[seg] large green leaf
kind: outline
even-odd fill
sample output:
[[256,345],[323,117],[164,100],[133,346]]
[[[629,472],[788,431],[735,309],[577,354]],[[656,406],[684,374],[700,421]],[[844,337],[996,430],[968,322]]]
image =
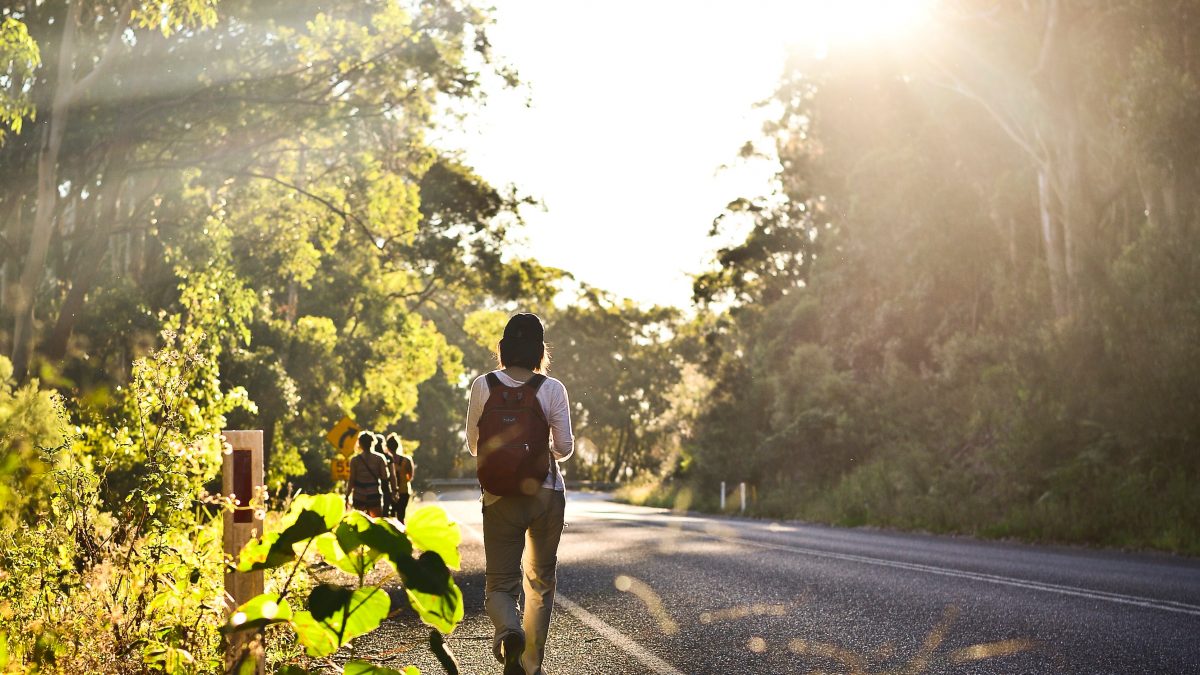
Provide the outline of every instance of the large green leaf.
[[416,559],[409,557],[398,567],[403,579],[405,586],[411,589],[427,593],[447,593],[453,584],[451,573],[437,553],[431,552],[426,552]]
[[463,597],[461,591],[454,582],[448,570],[438,554],[427,550],[418,560],[410,560],[409,570],[405,577],[405,591],[411,605],[425,623],[443,633],[450,634],[464,617]]
[[[311,591],[308,600],[308,608],[314,618],[320,621],[327,621],[348,607],[354,593],[354,589],[330,584],[320,584]],[[334,629],[340,633],[342,629],[340,624],[334,625]]]
[[417,509],[406,517],[406,532],[414,547],[424,551],[432,551],[438,553],[447,566],[456,570],[460,569],[461,563],[458,548],[461,541],[461,534],[458,523],[452,520],[441,506],[428,505]]
[[315,511],[303,510],[297,514],[295,521],[280,532],[273,532],[252,540],[245,545],[240,553],[237,569],[242,572],[273,568],[295,560],[294,545],[328,531],[325,519]]
[[386,555],[401,576],[405,585],[429,593],[438,593],[447,589],[451,579],[449,571],[439,555],[433,552],[427,552],[421,556],[422,562],[412,557],[412,546],[407,536],[391,523],[383,519],[374,521],[368,529],[359,532],[359,536],[365,545]]
[[366,529],[357,530],[356,535],[363,545],[367,546],[373,550],[386,556],[401,573],[404,562],[412,560],[412,546],[408,538],[394,525],[386,520],[379,519],[371,522]]
[[300,611],[294,615],[291,624],[297,635],[298,640],[305,648],[307,655],[313,657],[323,657],[333,653],[339,648],[338,635],[321,622],[316,620],[309,611]]
[[316,538],[315,543],[317,551],[325,562],[335,566],[347,573],[358,575],[359,571],[356,561],[350,558],[340,546],[336,536],[332,533],[325,533]]
[[258,630],[268,625],[289,621],[293,616],[292,609],[286,600],[280,600],[278,595],[274,593],[264,593],[253,598],[237,608],[228,621],[220,630],[226,634],[249,630]]
[[378,559],[382,557],[383,553],[364,545],[361,534],[372,526],[371,520],[359,513],[353,512],[346,515],[334,532],[321,535],[316,541],[317,549],[325,561],[350,574],[362,576],[371,571]]
[[359,547],[364,545],[360,534],[368,530],[377,520],[358,511],[351,511],[343,516],[342,520],[334,530],[341,546],[348,553]]
[[237,569],[242,572],[274,568],[296,559],[294,545],[331,530],[341,521],[345,509],[343,498],[335,494],[316,495],[301,495],[295,498],[287,514],[282,518],[278,531],[266,534],[247,543],[240,553]]
[[425,623],[445,633],[450,633],[463,618],[463,604],[461,591],[453,581],[450,571],[439,554],[434,551],[426,551],[417,559],[412,558],[412,546],[407,536],[387,520],[373,520],[367,529],[357,533],[365,545],[386,555],[401,577],[410,603]]
[[[317,495],[299,495],[293,501],[289,514],[298,514],[302,511],[308,511],[315,512],[323,518],[327,530],[333,530],[342,520],[345,513],[345,500],[343,496],[333,493],[326,493]],[[285,518],[285,524],[289,521]]]
[[452,633],[464,616],[463,599],[460,589],[453,584],[448,594],[431,594],[405,589],[410,604],[419,615],[423,622],[441,632],[447,634]]
[[407,666],[404,670],[400,671],[382,666],[377,666],[364,661],[352,660],[346,663],[343,670],[344,675],[420,675],[420,671],[414,666]]
[[330,654],[356,637],[375,629],[386,616],[390,607],[390,601],[384,589],[372,586],[365,586],[356,590],[326,584],[322,584],[313,589],[309,597],[309,610],[296,613],[292,623],[301,642],[310,656],[324,656]]

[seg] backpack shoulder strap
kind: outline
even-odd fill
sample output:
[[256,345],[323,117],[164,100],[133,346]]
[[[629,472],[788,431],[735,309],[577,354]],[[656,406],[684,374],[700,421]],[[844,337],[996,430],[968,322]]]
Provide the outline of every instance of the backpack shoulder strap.
[[540,388],[547,380],[547,376],[536,372],[530,379],[526,381],[525,385],[530,387],[534,391],[535,395]]
[[533,408],[538,417],[548,424],[548,419],[540,401],[537,398],[537,394],[542,385],[548,380],[547,376],[536,372],[531,378],[523,384],[533,391]]
[[491,390],[497,387],[502,386],[502,384],[497,376],[494,371],[486,374],[485,380],[488,386],[489,390]]
[[383,482],[380,478],[372,468],[371,469],[370,463],[367,457],[363,456],[362,460],[362,464],[373,477],[378,481]]

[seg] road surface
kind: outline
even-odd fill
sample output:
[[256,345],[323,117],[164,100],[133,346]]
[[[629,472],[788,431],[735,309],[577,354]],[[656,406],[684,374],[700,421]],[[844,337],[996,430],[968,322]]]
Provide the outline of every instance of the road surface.
[[[1001,543],[684,514],[617,504],[605,495],[569,493],[566,531],[560,549],[559,588],[546,665],[548,675],[620,674],[687,675],[749,673],[1200,673],[1200,561],[1157,555],[1137,555]],[[483,558],[479,502],[469,490],[440,496],[440,502],[462,525],[464,566],[456,576],[466,598],[466,619],[449,640],[467,674],[500,673],[490,654],[491,626],[483,609]],[[423,673],[442,673],[423,647],[427,633],[408,609],[356,643],[356,654],[386,666],[418,665]]]

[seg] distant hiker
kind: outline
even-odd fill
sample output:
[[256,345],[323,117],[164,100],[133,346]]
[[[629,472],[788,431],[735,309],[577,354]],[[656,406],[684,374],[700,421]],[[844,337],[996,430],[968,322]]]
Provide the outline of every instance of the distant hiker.
[[391,456],[393,477],[395,487],[393,493],[393,515],[403,522],[405,518],[406,509],[410,499],[410,485],[416,472],[412,457],[403,453],[400,436],[394,432],[387,435],[385,446]]
[[382,508],[383,516],[388,517],[394,515],[394,506],[393,502],[396,489],[396,479],[393,469],[392,458],[386,447],[385,438],[383,434],[376,432],[374,436],[375,440],[373,451],[384,459],[388,475],[381,481],[382,495]]
[[[477,457],[477,472],[482,490],[485,561],[485,607],[495,627],[493,654],[504,666],[504,675],[543,675],[542,666],[555,589],[557,550],[564,525],[565,485],[557,463],[570,457],[574,448],[566,389],[560,381],[543,375],[549,364],[542,323],[536,315],[521,313],[511,317],[497,346],[500,368],[476,379],[472,385],[466,427],[469,451]],[[518,604],[522,587],[522,557],[527,535],[530,549],[524,576],[524,617]]]
[[383,456],[374,451],[376,440],[375,435],[369,431],[363,431],[358,437],[359,452],[353,456],[350,462],[350,476],[347,488],[347,494],[350,499],[352,507],[374,517],[383,516],[384,487],[389,479],[387,462]]

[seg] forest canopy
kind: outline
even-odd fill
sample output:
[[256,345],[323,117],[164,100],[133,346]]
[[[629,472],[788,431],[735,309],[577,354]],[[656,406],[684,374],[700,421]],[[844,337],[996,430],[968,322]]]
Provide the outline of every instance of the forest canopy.
[[710,487],[722,476],[759,485],[763,512],[835,521],[1196,550],[1200,503],[1190,485],[1200,473],[1196,397],[1200,376],[1200,266],[1196,198],[1199,67],[1194,45],[1199,16],[1188,2],[1049,2],[959,2],[940,5],[937,36],[899,50],[832,49],[823,59],[793,57],[773,101],[782,114],[766,130],[781,165],[772,190],[733,203],[715,227],[729,220],[749,230],[744,240],[719,252],[719,265],[696,278],[696,299],[704,307],[730,306],[707,336],[717,392],[699,416],[687,450],[687,473]]

